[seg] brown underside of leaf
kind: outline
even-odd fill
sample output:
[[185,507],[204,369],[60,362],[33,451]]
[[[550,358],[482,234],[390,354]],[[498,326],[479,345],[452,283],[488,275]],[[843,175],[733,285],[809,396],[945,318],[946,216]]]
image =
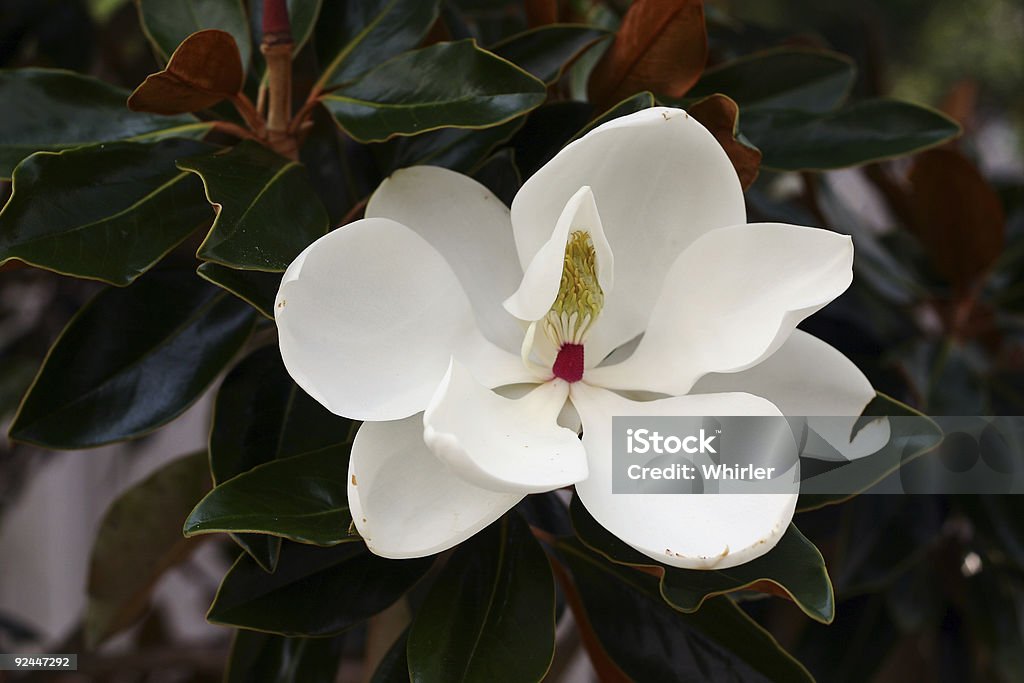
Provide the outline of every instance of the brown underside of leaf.
[[688,113],[708,129],[723,147],[733,164],[744,190],[751,186],[758,176],[762,155],[759,150],[740,141],[736,136],[739,113],[739,108],[735,101],[725,95],[715,94],[703,99],[687,108]]
[[627,12],[613,43],[592,72],[588,85],[590,98],[599,108],[605,108],[631,95],[645,90],[675,98],[681,97],[696,82],[703,70],[707,55],[707,41],[702,0],[636,0]]
[[604,649],[591,625],[581,598],[571,577],[566,568],[562,566],[558,560],[549,555],[549,559],[554,577],[559,584],[578,627],[581,640],[586,651],[599,683],[630,683],[630,679],[615,663]]
[[525,0],[524,7],[526,17],[528,25],[531,28],[547,25],[558,22],[558,0]]
[[210,29],[194,33],[185,39],[174,52],[164,70],[150,75],[128,98],[128,107],[133,110],[169,115],[202,110],[238,93],[243,86],[244,72],[239,51],[233,37],[225,31]]
[[1005,217],[999,197],[977,168],[964,154],[953,148],[937,148],[917,155],[908,174],[913,221],[911,227],[921,242],[935,270],[962,293],[968,291],[993,264],[1002,252],[1005,236]]
[[211,487],[206,453],[198,453],[171,462],[126,492],[113,503],[105,515],[93,546],[87,591],[88,601],[85,617],[85,633],[87,644],[92,647],[136,622],[146,610],[152,589],[167,570],[187,559],[200,544],[197,540],[182,537],[181,526],[190,509]]

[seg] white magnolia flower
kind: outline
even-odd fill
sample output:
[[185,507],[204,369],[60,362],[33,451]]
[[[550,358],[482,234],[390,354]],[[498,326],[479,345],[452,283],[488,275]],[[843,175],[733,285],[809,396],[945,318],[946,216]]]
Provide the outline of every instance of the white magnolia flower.
[[283,361],[297,383],[333,413],[364,421],[351,450],[349,502],[356,527],[373,553],[394,558],[424,556],[448,549],[489,525],[528,494],[572,485],[596,521],[640,552],[667,564],[687,568],[723,568],[749,561],[773,548],[793,516],[797,493],[746,495],[612,495],[611,418],[615,415],[858,415],[875,393],[863,374],[837,350],[794,327],[843,292],[851,283],[853,248],[849,238],[826,230],[780,224],[747,224],[741,186],[726,154],[710,133],[681,109],[653,108],[606,123],[569,145],[525,183],[509,209],[477,181],[449,170],[425,166],[399,170],[381,184],[369,202],[365,217],[314,242],[290,265],[282,281],[275,308]]

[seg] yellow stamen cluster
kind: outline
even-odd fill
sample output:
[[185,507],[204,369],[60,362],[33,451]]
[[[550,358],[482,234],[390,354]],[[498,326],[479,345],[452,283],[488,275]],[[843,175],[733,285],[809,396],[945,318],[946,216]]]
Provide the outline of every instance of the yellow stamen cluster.
[[580,344],[602,310],[604,302],[604,294],[597,277],[595,248],[589,232],[584,231],[571,232],[566,246],[562,274],[558,294],[545,320],[544,327],[546,334],[557,347],[568,343]]

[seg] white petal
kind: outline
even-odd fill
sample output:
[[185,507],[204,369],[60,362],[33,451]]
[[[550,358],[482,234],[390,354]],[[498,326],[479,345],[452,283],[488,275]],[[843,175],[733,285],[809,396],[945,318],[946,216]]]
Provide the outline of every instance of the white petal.
[[479,488],[462,480],[431,454],[423,441],[422,414],[392,422],[367,422],[360,427],[352,447],[349,470],[348,497],[350,509],[356,527],[371,551],[380,556],[398,559],[425,556],[444,551],[470,537],[497,519],[522,499],[522,494],[497,493]]
[[549,238],[541,247],[527,266],[519,288],[504,303],[505,308],[513,315],[522,320],[530,322],[537,321],[546,315],[557,297],[564,265],[565,252],[570,232],[581,231],[589,233],[595,249],[595,264],[599,282],[606,295],[612,288],[614,267],[612,253],[603,230],[601,219],[591,189],[585,186],[578,189],[566,203],[556,222]]
[[860,458],[876,451],[889,440],[889,423],[885,420],[873,421],[859,431],[852,442],[849,438],[857,417],[876,394],[870,382],[852,362],[832,346],[801,330],[794,330],[784,344],[770,356],[749,369],[733,373],[712,373],[701,378],[693,388],[693,393],[748,392],[770,400],[787,416],[821,416],[829,419],[809,420],[810,427],[825,439],[842,456],[849,459]]
[[515,255],[509,208],[488,189],[474,179],[451,170],[432,166],[418,166],[398,170],[384,180],[371,197],[366,209],[365,216],[389,218],[409,227],[426,240],[446,259],[459,279],[471,302],[479,327],[486,337],[506,350],[518,352],[523,332],[522,325],[505,311],[501,304],[517,287],[522,277],[522,270]]
[[436,456],[466,481],[493,491],[527,493],[548,491],[572,484],[587,477],[587,462],[583,447],[576,432],[558,425],[557,421],[568,396],[568,384],[558,379],[538,386],[520,399],[506,398],[480,385],[464,367],[455,360],[424,415],[424,440]]
[[524,184],[512,204],[512,220],[520,262],[525,270],[548,239],[568,199],[583,186],[591,186],[607,238],[616,260],[615,290],[606,295],[605,308],[588,341],[588,355],[597,361],[617,346],[643,332],[650,308],[668,269],[677,256],[698,237],[713,228],[746,223],[742,191],[735,170],[720,145],[704,127],[680,109],[651,108],[604,124],[566,147]]
[[587,381],[611,388],[648,390],[676,396],[687,393],[699,377],[710,372],[732,372],[751,367],[778,349],[799,322],[842,294],[852,280],[853,245],[849,237],[821,229],[779,224],[751,224],[718,229],[699,238],[673,264],[651,313],[650,322],[635,352],[622,363],[588,370]]
[[454,353],[475,372],[479,380],[491,386],[533,379],[517,356],[502,350],[487,341],[477,329],[467,297],[449,265],[425,240],[401,224],[382,218],[363,219],[334,231],[314,242],[290,265],[283,278],[275,306],[281,354],[294,381],[331,411],[354,419],[385,420],[403,418],[425,408]]
[[584,442],[590,466],[590,477],[575,486],[581,502],[600,524],[641,553],[668,565],[693,569],[723,569],[747,562],[769,551],[786,531],[795,509],[798,483],[794,474],[791,493],[707,494],[612,494],[611,424],[613,416],[711,416],[780,415],[770,402],[755,396],[740,393],[682,396],[647,402],[633,402],[609,391],[589,386],[582,382],[572,385],[572,400],[583,420]]

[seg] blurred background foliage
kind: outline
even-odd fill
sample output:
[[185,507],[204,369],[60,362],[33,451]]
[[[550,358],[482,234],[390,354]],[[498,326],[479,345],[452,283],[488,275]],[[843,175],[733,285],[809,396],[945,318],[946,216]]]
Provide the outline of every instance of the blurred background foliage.
[[[953,143],[909,157],[824,174],[774,169],[766,162],[747,194],[751,218],[824,226],[854,235],[857,245],[857,280],[851,291],[803,326],[854,358],[878,389],[932,415],[1024,414],[1024,3],[1019,0],[856,1],[725,0],[706,4],[710,67],[756,51],[780,46],[826,48],[851,56],[858,66],[853,98],[891,96],[930,105],[959,121],[965,134]],[[822,681],[1024,681],[1024,505],[1012,496],[871,496],[798,515],[797,524],[823,553],[836,590],[836,620],[828,626],[811,620],[791,602],[740,592],[740,605]],[[141,29],[135,5],[127,0],[4,0],[0,10],[0,67],[53,66],[83,72],[129,89],[162,67]],[[97,283],[60,277],[11,263],[0,269],[0,415],[9,420],[48,348],[70,316],[101,288]],[[497,139],[498,153],[467,166],[507,201],[517,188],[519,172],[526,176],[603,109],[572,104],[587,97],[586,75],[601,53],[591,49],[549,90],[550,102],[528,115],[521,130]],[[338,141],[320,113],[311,134],[318,141],[302,153],[333,224],[358,213],[360,201],[390,169],[415,156],[415,137],[367,147],[341,144],[342,154],[361,171],[354,176],[339,175],[329,154],[317,154]],[[314,680],[302,668],[364,651],[366,632],[341,639],[291,640],[268,634],[240,631],[232,656],[238,681],[250,670],[289,670],[273,680]],[[527,29],[536,4],[483,0],[447,0],[428,41],[473,36],[487,46]],[[34,464],[51,456],[43,450],[0,444],[0,516],[15,500]],[[560,18],[614,30],[630,3],[626,0],[573,0],[562,5]],[[316,40],[296,58],[296,90],[305,91],[316,77]],[[0,616],[0,629],[12,643],[31,641],[31,627]],[[966,467],[990,465],[976,453],[968,453]],[[1,183],[0,201],[7,201],[11,184]],[[549,513],[523,510],[531,522]],[[191,264],[189,253],[168,258]]]

